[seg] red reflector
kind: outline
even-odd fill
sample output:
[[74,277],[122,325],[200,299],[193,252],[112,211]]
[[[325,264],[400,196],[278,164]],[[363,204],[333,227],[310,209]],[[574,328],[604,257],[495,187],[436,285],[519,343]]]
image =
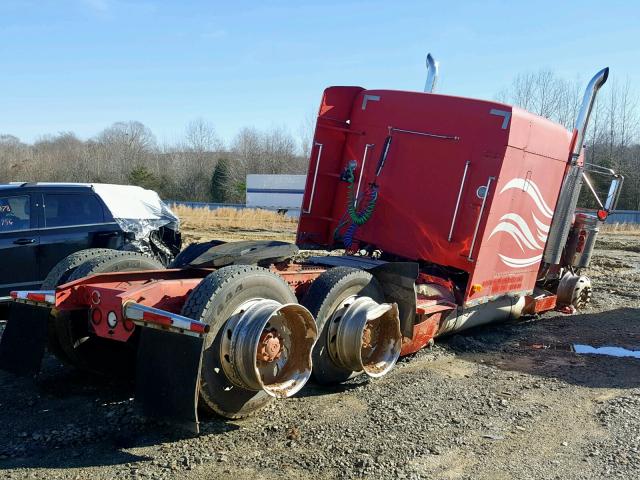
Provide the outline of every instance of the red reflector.
[[162,325],[171,326],[172,322],[171,318],[167,317],[167,316],[154,313],[155,312],[144,311],[142,320],[148,322]]
[[190,330],[197,333],[207,333],[208,331],[208,325],[203,325],[192,323],[191,326]]
[[123,325],[126,331],[129,332],[133,331],[134,327],[135,329],[135,324],[130,320],[129,319],[125,319],[123,323]]
[[102,313],[100,309],[93,309],[91,312],[91,320],[93,324],[98,325],[102,320]]
[[100,297],[100,292],[96,290],[94,290],[91,294],[91,301],[94,305],[98,305],[100,303],[101,295]]
[[602,210],[602,209],[597,211],[597,216],[600,221],[605,221],[608,216],[608,212],[606,210]]

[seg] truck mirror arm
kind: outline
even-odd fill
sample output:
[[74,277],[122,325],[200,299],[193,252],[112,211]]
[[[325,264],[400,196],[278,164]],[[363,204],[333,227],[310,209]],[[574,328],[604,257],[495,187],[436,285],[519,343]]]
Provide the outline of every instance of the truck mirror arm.
[[[615,210],[624,180],[624,176],[617,173],[612,169],[598,165],[589,163],[585,163],[585,169],[583,172],[583,177],[592,194],[598,203],[601,209],[605,210],[607,214]],[[586,172],[597,174],[612,178],[606,199],[603,204],[593,186]]]

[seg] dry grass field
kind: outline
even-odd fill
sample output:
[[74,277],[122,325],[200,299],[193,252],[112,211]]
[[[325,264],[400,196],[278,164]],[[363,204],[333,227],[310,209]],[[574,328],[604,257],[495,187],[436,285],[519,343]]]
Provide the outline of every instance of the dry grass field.
[[640,225],[636,224],[624,223],[615,223],[613,224],[609,224],[602,226],[600,230],[603,232],[611,234],[615,234],[619,233],[629,235],[640,235]]
[[226,241],[250,239],[267,239],[272,240],[295,241],[295,236],[297,225],[297,218],[289,217],[271,211],[260,209],[245,209],[223,208],[212,210],[205,208],[193,208],[181,206],[174,206],[173,211],[180,217],[183,236],[183,245],[186,246],[191,243],[216,239]]
[[[223,208],[212,210],[205,208],[194,208],[182,206],[174,206],[173,211],[180,217],[183,236],[184,247],[193,242],[198,242],[216,239],[226,241],[258,239],[280,240],[294,242],[297,225],[297,218],[284,216],[273,211],[258,209],[245,209]],[[602,226],[600,230],[606,234],[640,235],[640,225],[616,223]]]

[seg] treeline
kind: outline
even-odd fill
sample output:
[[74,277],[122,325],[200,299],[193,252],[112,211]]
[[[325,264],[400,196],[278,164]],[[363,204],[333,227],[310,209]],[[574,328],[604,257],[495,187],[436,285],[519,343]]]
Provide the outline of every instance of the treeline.
[[[12,135],[0,135],[0,182],[28,181],[96,182],[133,184],[157,190],[164,199],[241,203],[245,201],[245,180],[248,173],[282,174],[306,174],[314,124],[313,119],[306,119],[301,127],[299,141],[283,129],[260,130],[244,127],[226,146],[218,137],[212,125],[201,119],[189,123],[181,140],[171,145],[159,145],[151,130],[139,122],[118,122],[87,141],[80,140],[71,132],[41,138],[32,144],[25,144]],[[599,94],[587,134],[587,162],[614,169],[626,177],[618,208],[640,210],[640,121],[637,96],[629,83],[622,84],[611,77]],[[563,124],[571,131],[580,107],[586,79],[567,81],[548,71],[518,75],[510,86],[499,93],[497,99],[520,107]],[[605,197],[609,179],[594,174],[593,180],[598,191]],[[582,206],[597,207],[586,187],[581,202]]]
[[32,144],[23,143],[13,135],[0,135],[0,182],[21,181],[78,182],[132,184],[156,190],[163,198],[190,201],[241,203],[245,202],[245,181],[247,173],[306,173],[307,159],[300,154],[301,148],[294,137],[284,130],[276,128],[266,131],[244,127],[227,147],[217,135],[213,126],[199,118],[188,125],[182,140],[172,145],[159,145],[152,131],[140,122],[118,122],[87,141],[79,140],[74,133],[67,132],[41,138]]
[[[611,77],[599,92],[590,120],[585,144],[586,162],[612,169],[626,177],[617,208],[622,209],[640,210],[640,117],[638,109],[638,96],[629,82],[622,83]],[[552,72],[543,70],[535,73],[529,73],[518,75],[511,85],[496,96],[498,100],[517,105],[531,112],[558,122],[572,131],[581,104],[583,93],[588,79],[569,81],[558,77]],[[601,199],[606,198],[610,179],[597,174],[588,173]],[[599,207],[586,185],[580,200],[580,205],[593,208]]]

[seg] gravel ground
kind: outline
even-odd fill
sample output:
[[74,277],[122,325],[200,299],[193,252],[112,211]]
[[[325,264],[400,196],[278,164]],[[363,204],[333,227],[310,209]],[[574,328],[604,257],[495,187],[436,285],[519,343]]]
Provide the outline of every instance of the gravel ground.
[[61,366],[53,357],[46,357],[43,371],[35,381],[0,373],[0,476],[7,478],[77,479],[150,478],[164,479],[315,478],[458,478],[462,479],[559,478],[638,478],[640,471],[640,359],[574,354],[571,344],[608,345],[640,350],[640,236],[609,235],[602,238],[590,272],[596,287],[592,308],[575,316],[549,314],[512,323],[480,328],[443,339],[433,348],[401,360],[395,370],[381,380],[369,381],[360,377],[335,389],[309,385],[293,399],[274,402],[256,417],[230,422],[213,417],[203,418],[201,435],[187,438],[169,426],[150,422],[134,413],[131,385],[97,379]]

